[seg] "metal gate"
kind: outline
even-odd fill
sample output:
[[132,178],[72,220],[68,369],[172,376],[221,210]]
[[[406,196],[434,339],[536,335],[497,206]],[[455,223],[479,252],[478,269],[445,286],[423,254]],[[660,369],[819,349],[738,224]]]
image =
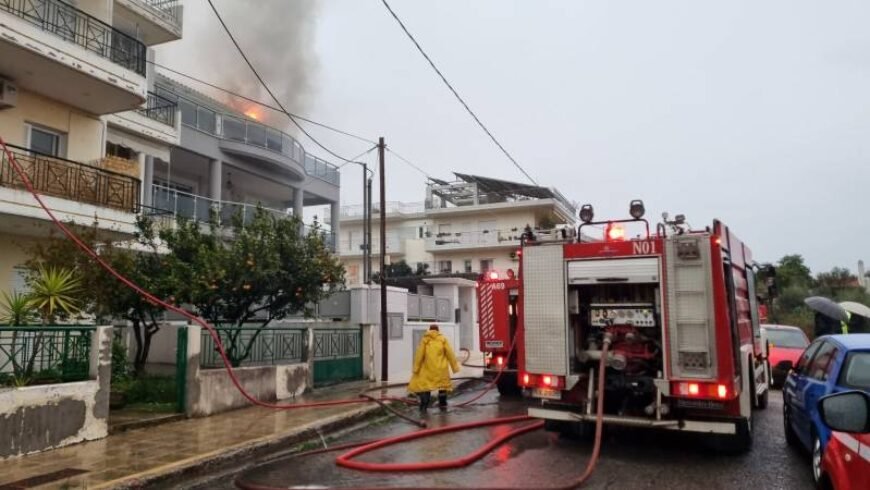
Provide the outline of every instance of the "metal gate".
[[314,329],[313,333],[314,337],[314,386],[322,386],[345,381],[363,379],[362,348],[362,330],[358,327],[347,327],[349,328],[325,329]]

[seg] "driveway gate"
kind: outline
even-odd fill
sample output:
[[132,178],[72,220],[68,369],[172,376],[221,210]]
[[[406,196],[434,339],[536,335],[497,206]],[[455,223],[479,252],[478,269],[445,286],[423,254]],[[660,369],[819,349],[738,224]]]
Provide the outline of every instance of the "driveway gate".
[[363,378],[362,351],[362,332],[360,327],[344,327],[340,328],[314,328],[314,386],[321,386],[349,380],[358,380]]

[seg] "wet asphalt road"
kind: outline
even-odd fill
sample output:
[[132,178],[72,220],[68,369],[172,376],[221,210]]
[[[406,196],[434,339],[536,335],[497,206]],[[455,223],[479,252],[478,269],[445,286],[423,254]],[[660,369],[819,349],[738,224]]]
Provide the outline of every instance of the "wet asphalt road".
[[[756,432],[753,450],[738,456],[718,454],[693,437],[685,435],[634,429],[609,430],[604,439],[601,459],[593,476],[583,488],[594,489],[770,489],[809,490],[813,489],[808,457],[788,448],[784,439],[781,419],[782,400],[780,392],[774,392],[767,410],[756,413]],[[568,441],[541,430],[520,436],[494,451],[483,459],[463,469],[424,473],[389,474],[360,472],[337,467],[334,461],[335,453],[281,459],[236,476],[249,483],[279,488],[306,487],[310,488],[403,487],[485,488],[491,487],[544,488],[562,485],[577,477],[584,469],[592,448],[591,442]],[[362,461],[397,462],[429,461],[456,457],[468,453],[507,429],[506,425],[448,434],[375,452],[359,457]],[[497,394],[488,394],[473,408],[452,408],[443,414],[430,410],[430,427],[525,413],[525,404],[519,400],[499,401]],[[407,423],[392,419],[389,423],[369,427],[330,444],[372,439],[401,434],[416,430]],[[232,477],[199,488],[233,489]]]

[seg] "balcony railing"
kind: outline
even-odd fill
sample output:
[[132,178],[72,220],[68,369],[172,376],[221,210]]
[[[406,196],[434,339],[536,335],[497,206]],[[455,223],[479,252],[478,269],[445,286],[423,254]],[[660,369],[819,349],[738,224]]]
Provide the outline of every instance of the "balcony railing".
[[0,0],[0,9],[20,18],[43,30],[82,47],[125,68],[144,76],[146,72],[146,47],[142,43],[94,17],[60,0]]
[[182,0],[138,0],[151,9],[155,11],[159,14],[165,15],[172,19],[176,25],[181,25],[182,5]]
[[[244,226],[251,223],[254,218],[258,205],[217,200],[180,191],[164,186],[153,184],[152,189],[152,203],[150,213],[155,214],[168,214],[174,218],[181,217],[190,220],[207,223],[215,216],[219,222],[229,223],[237,214],[241,219]],[[279,219],[291,217],[292,212],[260,206],[263,210]],[[335,242],[333,234],[322,230],[323,238],[328,247],[334,250]],[[306,226],[303,231],[307,234],[311,229]]]
[[[426,209],[423,202],[417,202],[409,203],[394,201],[389,201],[385,206],[387,215],[404,215],[424,213]],[[341,208],[341,217],[351,219],[358,218],[362,218],[364,213],[364,205],[348,205]],[[372,210],[373,215],[379,215],[380,211],[380,203],[373,203]]]
[[153,120],[164,124],[174,128],[176,120],[177,103],[155,93],[149,92],[147,98],[146,106],[136,110],[140,113]]
[[[233,115],[217,113],[211,108],[200,105],[186,98],[176,96],[181,110],[182,124],[226,140],[234,141],[280,153],[302,165],[306,174],[336,185],[341,182],[338,167],[305,152],[301,144],[292,137],[274,128]],[[172,93],[170,88],[157,87],[162,94]]]
[[515,231],[501,231],[497,230],[468,232],[446,233],[440,233],[427,238],[426,243],[427,249],[444,249],[474,247],[484,247],[518,245],[522,232],[521,228]]
[[[134,212],[138,210],[140,181],[135,178],[81,163],[47,155],[11,145],[6,145],[17,150],[11,152],[38,193],[68,199],[89,204]],[[25,189],[24,182],[13,167],[7,154],[3,152],[0,162],[0,186]]]

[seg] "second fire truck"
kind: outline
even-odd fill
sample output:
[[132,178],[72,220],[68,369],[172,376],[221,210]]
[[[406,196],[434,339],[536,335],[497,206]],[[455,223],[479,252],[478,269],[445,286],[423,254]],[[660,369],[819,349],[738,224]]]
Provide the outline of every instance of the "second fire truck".
[[[539,402],[528,410],[530,416],[546,420],[549,429],[579,435],[592,432],[597,398],[604,396],[605,424],[709,434],[729,450],[747,450],[752,440],[752,410],[767,407],[769,367],[760,329],[753,257],[749,248],[719,220],[703,230],[690,230],[683,217],[660,224],[651,234],[641,201],[633,201],[630,207],[631,219],[595,222],[591,205],[581,208],[581,225],[574,239],[544,241],[528,235],[521,249],[519,278],[484,278],[479,287],[481,348],[509,369],[507,379]],[[604,342],[608,342],[605,393],[598,393],[594,387]],[[591,227],[604,228],[604,239],[590,240],[583,232]],[[642,230],[632,238],[627,237],[626,228]]]

